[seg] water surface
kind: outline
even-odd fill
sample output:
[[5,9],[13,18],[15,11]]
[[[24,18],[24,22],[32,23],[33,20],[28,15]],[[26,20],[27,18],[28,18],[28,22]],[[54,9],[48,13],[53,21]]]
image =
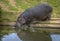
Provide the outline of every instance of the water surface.
[[60,29],[49,29],[51,30],[47,29],[48,30],[44,29],[38,30],[38,32],[34,32],[26,31],[20,31],[18,34],[15,30],[14,27],[6,26],[0,26],[0,33],[1,31],[0,36],[0,41],[60,41]]

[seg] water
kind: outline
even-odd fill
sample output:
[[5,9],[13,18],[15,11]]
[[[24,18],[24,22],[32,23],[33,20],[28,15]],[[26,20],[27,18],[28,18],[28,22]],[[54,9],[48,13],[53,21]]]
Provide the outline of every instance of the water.
[[60,41],[60,34],[51,34],[52,41]]
[[[12,33],[8,35],[4,35],[4,38],[3,36],[2,41],[23,41],[18,37],[17,33]],[[60,34],[51,34],[52,41],[60,41]]]
[[7,26],[0,26],[0,32],[1,30],[0,37],[1,40],[0,41],[60,41],[60,29],[47,29],[49,30],[45,29],[40,29],[42,30],[38,29],[40,30],[35,29],[39,32],[35,32],[25,31],[20,31],[18,34],[13,27]]
[[[4,35],[2,39],[2,41],[23,41],[18,37],[17,33],[12,33],[8,35]],[[52,41],[60,41],[60,34],[51,34]]]
[[3,36],[2,41],[23,41],[18,37],[17,33],[10,33],[12,34],[5,35]]

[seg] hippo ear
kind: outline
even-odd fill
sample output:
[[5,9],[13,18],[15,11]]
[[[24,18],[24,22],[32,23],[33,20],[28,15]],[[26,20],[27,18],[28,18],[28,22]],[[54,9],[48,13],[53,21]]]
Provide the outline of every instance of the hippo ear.
[[19,18],[19,23],[21,24],[23,24],[27,21],[23,18]]

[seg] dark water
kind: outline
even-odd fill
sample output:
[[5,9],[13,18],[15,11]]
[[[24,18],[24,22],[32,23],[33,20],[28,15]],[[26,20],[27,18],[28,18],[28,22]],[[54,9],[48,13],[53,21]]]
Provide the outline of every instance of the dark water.
[[1,31],[0,36],[0,41],[60,41],[60,29],[43,29],[39,30],[36,32],[24,31],[20,31],[18,34],[15,30],[14,27],[1,26],[0,27],[0,33]]
[[[8,35],[4,35],[2,39],[2,41],[23,41],[18,37],[17,33],[12,33]],[[60,41],[60,34],[51,34],[52,41]]]

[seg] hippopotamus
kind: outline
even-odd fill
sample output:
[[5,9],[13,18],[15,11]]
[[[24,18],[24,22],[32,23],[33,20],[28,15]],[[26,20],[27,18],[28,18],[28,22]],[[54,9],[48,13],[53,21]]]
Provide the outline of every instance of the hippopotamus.
[[42,21],[50,20],[52,10],[53,10],[51,6],[47,4],[40,4],[38,5],[27,9],[20,15],[19,16],[16,22],[15,27],[19,27],[25,25],[29,26],[31,22],[35,20]]

